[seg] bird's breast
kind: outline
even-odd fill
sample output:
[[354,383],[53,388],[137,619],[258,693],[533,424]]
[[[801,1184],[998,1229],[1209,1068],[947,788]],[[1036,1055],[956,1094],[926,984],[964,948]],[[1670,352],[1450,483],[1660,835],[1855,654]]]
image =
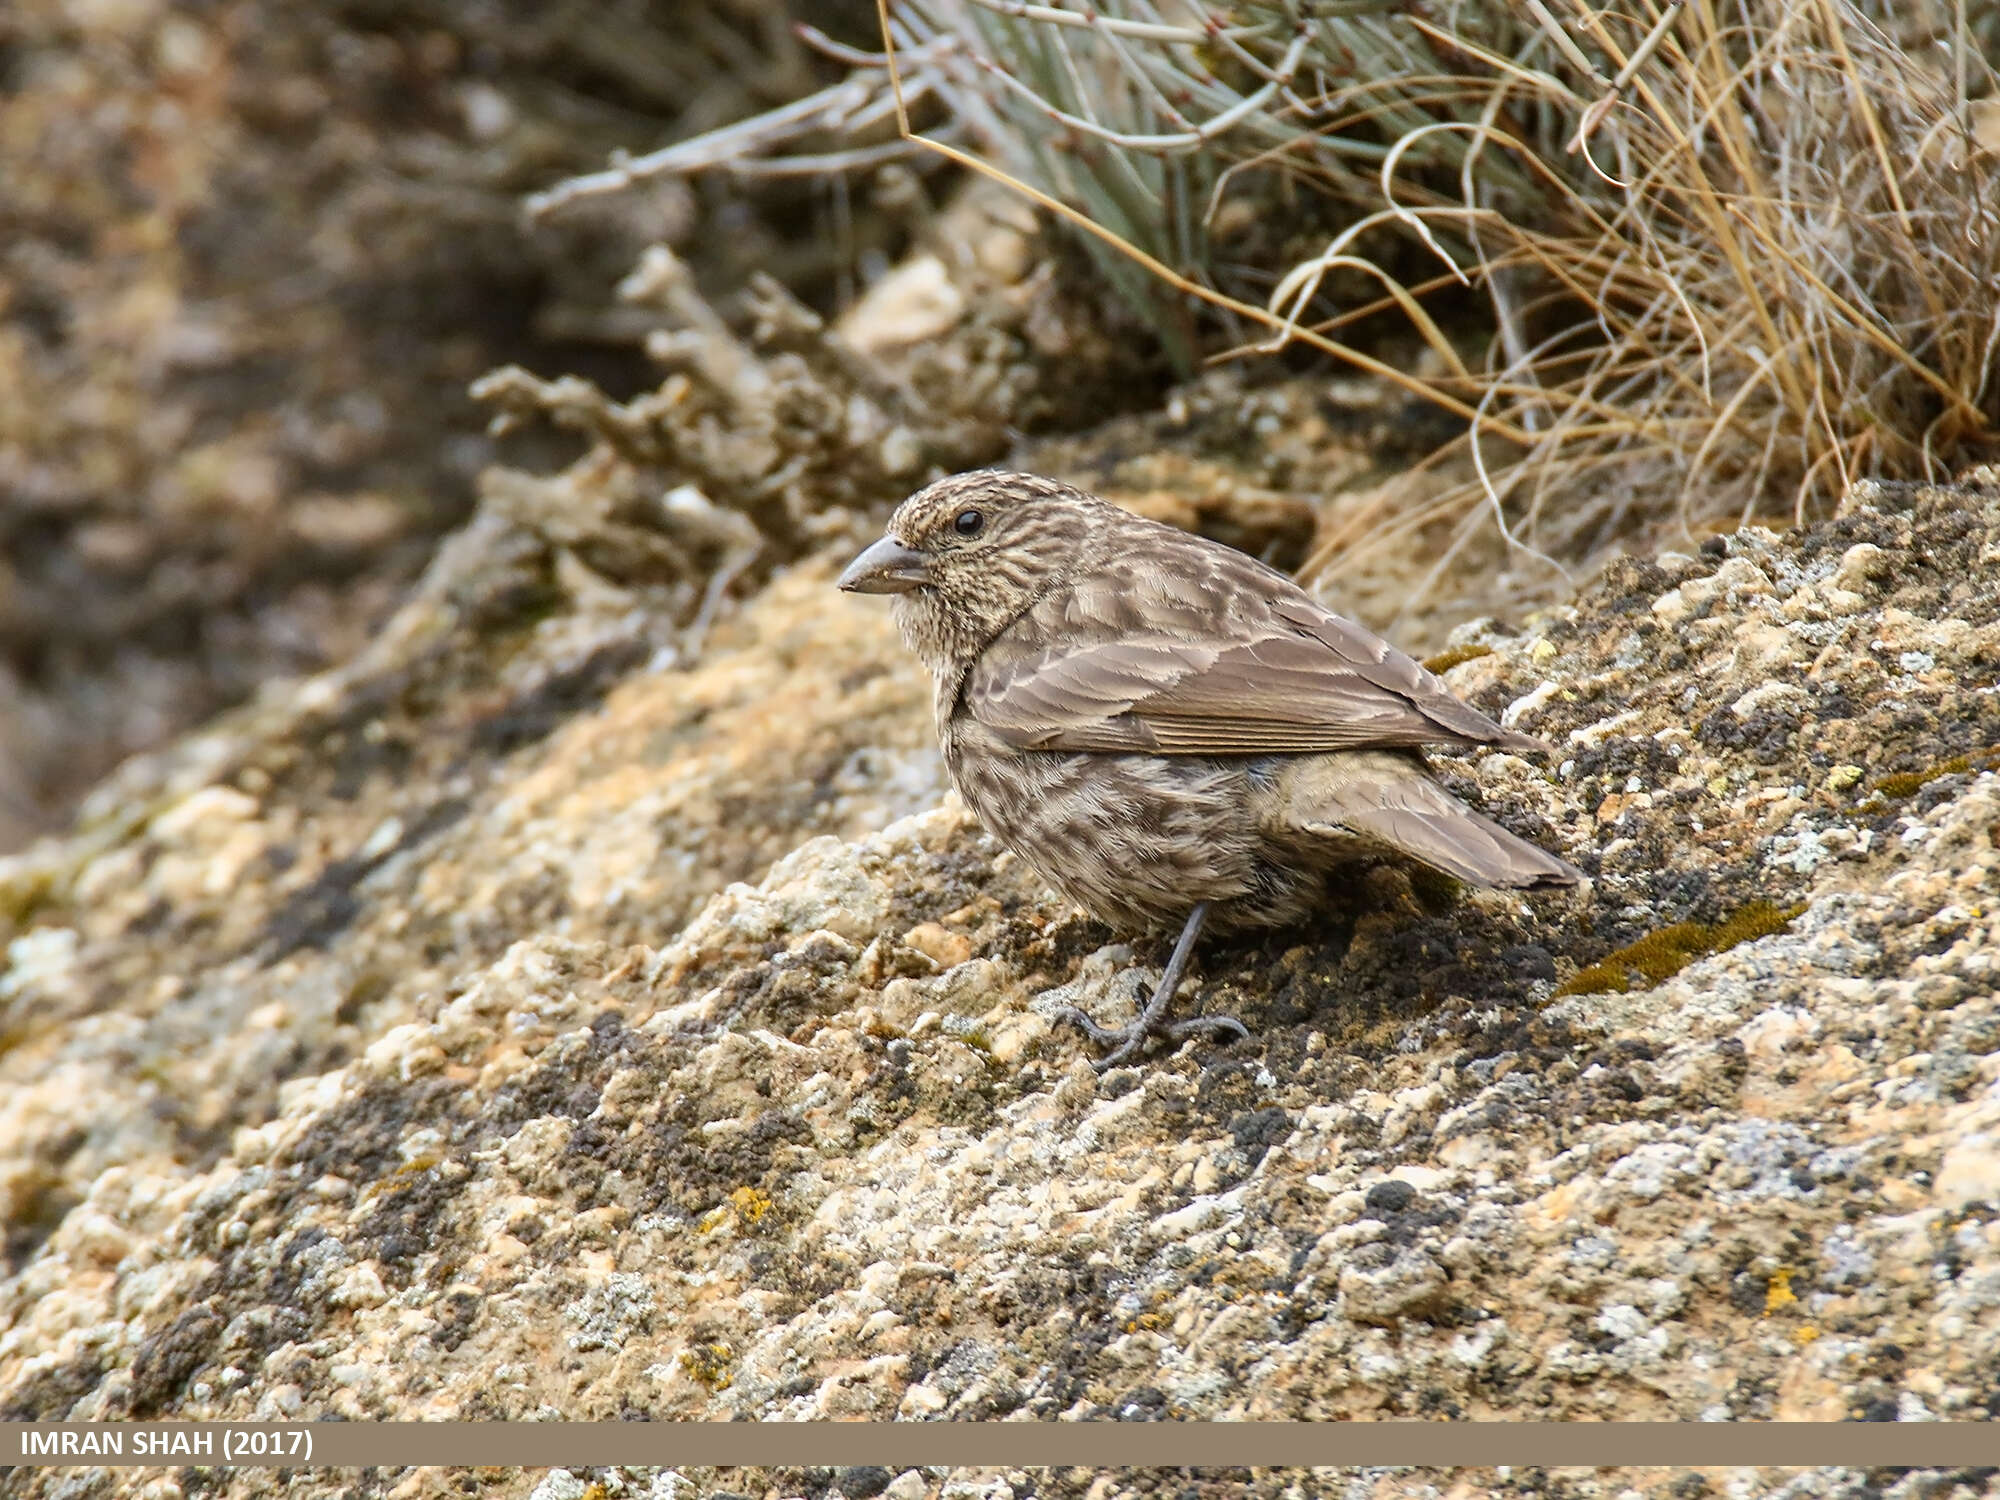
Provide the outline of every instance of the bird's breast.
[[942,747],[949,775],[961,796],[987,831],[1069,899],[1094,915],[1124,928],[1177,926],[1197,901],[1225,904],[1260,895],[1269,884],[1251,791],[1251,773],[1244,762],[1210,758],[1019,750],[962,711],[946,724]]

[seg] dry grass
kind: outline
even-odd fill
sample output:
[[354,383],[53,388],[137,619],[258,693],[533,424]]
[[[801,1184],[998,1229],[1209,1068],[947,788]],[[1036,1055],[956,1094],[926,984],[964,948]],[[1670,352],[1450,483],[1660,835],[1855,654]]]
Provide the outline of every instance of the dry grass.
[[[897,67],[852,57],[877,99],[922,97],[1015,184],[1090,232],[1107,271],[1184,360],[1200,348],[1193,304],[1216,306],[1240,329],[1238,354],[1301,342],[1415,388],[1469,419],[1460,451],[1477,477],[1324,552],[1352,559],[1452,520],[1461,545],[1476,524],[1496,523],[1510,543],[1563,566],[1635,535],[1822,513],[1855,477],[1935,478],[1993,452],[2000,429],[2000,105],[1988,52],[2000,27],[1994,8],[1840,0],[1636,0],[1620,10],[1561,0],[1501,6],[1266,0],[1231,5],[1155,0],[882,0]],[[1394,314],[1428,346],[1422,376],[1391,367],[1346,339]],[[1246,241],[1270,250],[1273,220],[1346,226],[1273,264],[1237,264]]]
[[[1281,279],[1264,304],[1280,325],[1256,346],[1269,349],[1307,333],[1331,340],[1364,316],[1397,306],[1433,351],[1434,388],[1478,410],[1468,441],[1488,514],[1513,542],[1556,558],[1575,558],[1670,515],[1688,530],[1762,513],[1801,516],[1826,508],[1855,476],[1934,477],[1990,450],[2000,426],[2000,162],[1970,95],[1991,95],[1992,71],[1957,17],[1903,18],[1928,48],[1911,51],[1846,0],[1642,3],[1618,16],[1572,0],[1547,0],[1540,18],[1494,6],[1423,18],[1368,13],[1297,23],[1289,7],[1243,6],[1213,19],[1263,29],[1199,42],[1070,25],[994,0],[903,0],[912,41],[980,37],[940,93],[967,102],[961,112],[1015,173],[1185,273],[1215,275],[1202,234],[1226,216],[1233,186],[1268,194],[1273,165],[1299,186],[1368,210]],[[1454,281],[1481,293],[1491,314],[1482,357],[1467,359],[1426,308]],[[1391,273],[1385,233],[1416,240],[1436,259],[1436,276],[1412,286]],[[1338,272],[1377,277],[1382,294],[1358,305],[1327,305]],[[1469,505],[1462,488],[1403,518],[1398,533]],[[1095,10],[1144,27],[1166,18],[1145,0]]]

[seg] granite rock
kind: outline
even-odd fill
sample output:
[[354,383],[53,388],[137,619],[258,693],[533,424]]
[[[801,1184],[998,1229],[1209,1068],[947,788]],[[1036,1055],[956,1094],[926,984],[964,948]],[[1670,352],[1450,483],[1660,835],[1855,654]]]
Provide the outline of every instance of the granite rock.
[[[1068,999],[1113,1016],[1156,949],[1069,912],[944,794],[920,681],[879,611],[827,588],[844,536],[788,565],[686,657],[620,586],[566,572],[535,528],[488,512],[450,546],[387,633],[354,664],[262,701],[103,790],[79,834],[0,863],[9,957],[0,974],[0,1407],[11,1417],[1291,1418],[1992,1419],[2000,1367],[2000,483],[1988,472],[1956,487],[1861,487],[1840,517],[1788,534],[1746,529],[1688,555],[1629,562],[1520,633],[1475,626],[1451,685],[1558,748],[1546,767],[1504,754],[1438,764],[1493,815],[1582,864],[1591,884],[1552,898],[1441,893],[1382,877],[1335,901],[1320,928],[1201,951],[1202,1000],[1244,1018],[1251,1040],[1189,1047],[1101,1077],[1046,1013]],[[1262,1477],[1255,1493],[1417,1494],[1407,1473]],[[1844,1495],[1854,1475],[1716,1475],[1715,1493]],[[1001,1493],[1008,1473],[912,1473],[908,1494]],[[700,1484],[785,1495],[837,1489],[831,1472]],[[1648,1472],[1616,1487],[1681,1495],[1688,1476]],[[446,1475],[411,1473],[407,1494],[448,1494]]]

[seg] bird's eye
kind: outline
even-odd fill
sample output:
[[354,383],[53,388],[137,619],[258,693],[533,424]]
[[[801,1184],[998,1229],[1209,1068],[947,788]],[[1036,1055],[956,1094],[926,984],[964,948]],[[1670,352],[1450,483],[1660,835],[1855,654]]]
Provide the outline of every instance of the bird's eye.
[[975,509],[967,509],[958,513],[953,522],[955,531],[961,536],[970,537],[977,535],[984,526],[984,518],[981,512]]

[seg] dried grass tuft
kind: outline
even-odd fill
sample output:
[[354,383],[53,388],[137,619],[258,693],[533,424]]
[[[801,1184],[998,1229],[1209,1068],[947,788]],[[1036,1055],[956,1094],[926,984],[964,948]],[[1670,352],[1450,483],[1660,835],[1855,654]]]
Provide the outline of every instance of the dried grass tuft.
[[[1641,3],[1617,15],[1573,0],[1424,14],[1372,6],[1249,5],[1197,13],[1172,37],[1155,31],[1170,9],[1135,0],[1096,5],[1094,25],[1002,0],[900,0],[895,14],[916,46],[958,36],[934,88],[1021,179],[1085,211],[1160,262],[1216,280],[1207,230],[1223,217],[1236,187],[1270,196],[1269,167],[1296,186],[1365,211],[1282,277],[1263,305],[1277,326],[1257,347],[1333,339],[1360,318],[1395,306],[1435,354],[1432,389],[1475,408],[1466,448],[1480,468],[1478,492],[1509,541],[1556,558],[1576,558],[1671,514],[1688,532],[1757,515],[1823,513],[1856,476],[1935,478],[1990,451],[2000,430],[2000,154],[1980,138],[1995,80],[1963,17],[1903,15],[1901,40],[1847,0]],[[1451,283],[1480,293],[1491,316],[1483,357],[1466,360],[1429,309]],[[1360,305],[1328,306],[1333,275],[1373,276],[1381,295]],[[1438,275],[1415,284],[1394,272],[1409,242],[1429,252]],[[1435,500],[1426,521],[1474,498],[1463,489]]]
[[[1417,390],[1468,420],[1462,445],[1477,478],[1338,548],[1351,562],[1443,519],[1495,522],[1509,542],[1562,567],[1635,535],[1825,513],[1854,478],[1937,479],[1992,454],[2000,440],[2000,96],[1991,59],[2000,13],[1930,0],[1640,0],[1615,11],[1572,0],[1494,6],[1354,0],[1093,0],[880,0],[888,54],[850,57],[879,119],[892,101],[907,139],[911,100],[943,113],[953,158],[1003,176],[1091,234],[1107,271],[1184,361],[1195,357],[1197,299],[1237,322],[1240,354],[1304,343]],[[1430,351],[1418,376],[1347,341],[1359,324],[1396,316]],[[1289,256],[1274,223],[1341,225]]]

